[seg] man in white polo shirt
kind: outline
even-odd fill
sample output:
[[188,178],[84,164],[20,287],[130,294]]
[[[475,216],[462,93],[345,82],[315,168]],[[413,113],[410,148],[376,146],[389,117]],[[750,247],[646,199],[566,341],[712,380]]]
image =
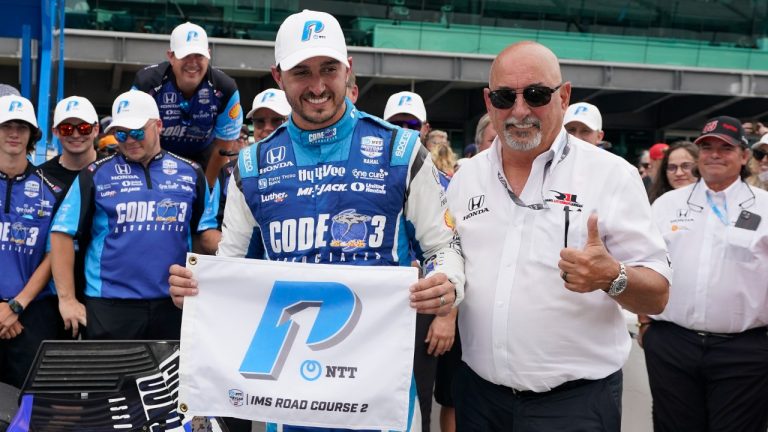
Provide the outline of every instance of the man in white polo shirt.
[[667,193],[653,203],[653,216],[666,241],[675,270],[669,302],[665,310],[651,321],[643,320],[641,331],[653,401],[654,431],[744,431],[766,432],[768,425],[768,241],[768,192],[748,185],[744,180],[749,174],[745,166],[751,155],[741,122],[732,117],[722,116],[708,120],[695,143],[699,148],[698,168],[702,178],[696,183]]
[[534,42],[520,42],[505,49],[492,64],[488,89],[484,93],[486,106],[498,136],[490,149],[467,161],[453,178],[448,190],[448,202],[464,252],[467,294],[459,319],[464,363],[453,379],[458,431],[510,430],[526,431],[620,431],[622,368],[632,345],[619,306],[638,313],[663,310],[667,300],[670,271],[662,238],[652,222],[650,209],[638,171],[624,160],[565,133],[562,120],[569,101],[571,84],[562,80],[558,60],[550,50]]
[[568,133],[589,143],[597,146],[602,140],[604,136],[602,128],[602,117],[598,108],[591,104],[584,102],[580,102],[570,105],[566,111],[563,122]]

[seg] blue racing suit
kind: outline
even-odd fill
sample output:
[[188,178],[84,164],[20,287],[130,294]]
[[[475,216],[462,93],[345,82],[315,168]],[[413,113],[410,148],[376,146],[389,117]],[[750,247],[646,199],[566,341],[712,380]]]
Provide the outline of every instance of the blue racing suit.
[[162,150],[144,167],[141,163],[129,161],[119,154],[96,161],[81,172],[67,194],[54,220],[52,231],[74,236],[78,233],[85,234],[90,239],[86,251],[86,296],[113,299],[160,299],[169,297],[168,268],[173,264],[184,264],[187,251],[191,250],[192,234],[216,228],[215,213],[216,199],[211,200],[205,177],[197,164]]
[[176,85],[175,78],[169,63],[165,62],[145,67],[137,73],[132,88],[148,93],[156,100],[163,124],[161,135],[161,145],[163,149],[199,162],[215,138],[227,141],[236,140],[239,136],[243,120],[239,93],[235,81],[223,72],[211,67],[191,98],[186,99]]
[[[458,302],[463,296],[463,263],[458,242],[454,240],[451,219],[447,213],[446,198],[439,182],[438,172],[415,132],[402,129],[359,111],[347,99],[345,112],[341,120],[323,130],[302,131],[290,120],[264,140],[241,151],[228,191],[219,255],[241,257],[246,253],[253,227],[261,227],[267,259],[328,264],[410,266],[410,247],[431,271],[444,273],[456,285]],[[415,388],[412,384],[409,424],[418,430],[420,422],[414,422]],[[285,425],[284,430],[308,430]]]
[[[44,175],[41,170],[28,163],[24,172],[18,176],[10,177],[0,171],[0,270],[0,299],[7,300],[14,298],[24,287],[45,256],[48,231],[57,206],[63,197],[64,187],[54,179]],[[37,299],[55,294],[49,289],[43,289]]]

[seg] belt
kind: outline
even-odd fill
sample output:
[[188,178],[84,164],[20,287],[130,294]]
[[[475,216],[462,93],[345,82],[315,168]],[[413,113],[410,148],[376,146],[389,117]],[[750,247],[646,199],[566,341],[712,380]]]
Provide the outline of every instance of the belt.
[[529,390],[519,390],[512,388],[508,388],[515,396],[524,397],[528,397],[545,396],[581,387],[588,384],[595,382],[595,380],[581,379],[577,379],[579,380],[568,381],[564,383],[545,392],[537,392]]

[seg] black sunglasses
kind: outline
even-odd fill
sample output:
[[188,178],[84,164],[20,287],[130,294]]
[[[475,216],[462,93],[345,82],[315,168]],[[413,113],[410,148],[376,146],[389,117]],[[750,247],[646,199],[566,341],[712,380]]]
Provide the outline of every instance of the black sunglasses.
[[755,150],[752,151],[752,154],[755,160],[760,161],[762,161],[767,155],[768,157],[768,152],[763,151],[755,149]]
[[395,125],[405,129],[417,130],[421,129],[422,123],[422,122],[416,119],[413,119],[409,120],[403,120],[392,122]]
[[513,107],[518,93],[522,93],[525,102],[531,107],[540,107],[548,104],[551,100],[553,93],[559,89],[563,83],[553,88],[540,85],[534,85],[526,87],[520,91],[508,88],[503,88],[490,91],[489,96],[492,105],[498,109],[508,109]]

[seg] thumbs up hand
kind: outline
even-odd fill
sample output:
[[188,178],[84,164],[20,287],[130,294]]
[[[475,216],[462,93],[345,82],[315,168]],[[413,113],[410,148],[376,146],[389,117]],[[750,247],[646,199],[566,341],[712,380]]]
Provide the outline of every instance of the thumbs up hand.
[[565,288],[575,292],[585,293],[601,289],[607,291],[613,281],[619,274],[620,264],[608,252],[600,236],[598,225],[598,217],[596,213],[592,213],[589,217],[587,223],[587,241],[581,250],[573,248],[565,248],[561,250],[558,266],[561,272],[561,277],[564,281]]

